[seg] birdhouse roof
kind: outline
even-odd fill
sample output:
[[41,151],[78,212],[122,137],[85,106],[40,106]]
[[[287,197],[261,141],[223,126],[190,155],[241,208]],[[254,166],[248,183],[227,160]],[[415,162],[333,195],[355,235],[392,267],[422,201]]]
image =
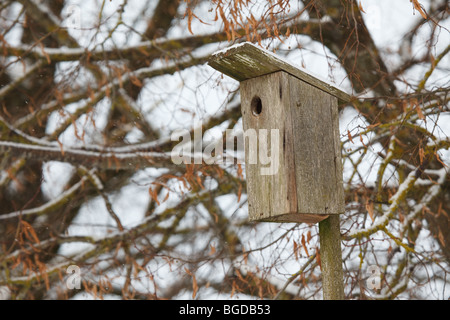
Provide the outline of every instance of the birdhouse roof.
[[239,81],[243,81],[249,79],[279,71],[284,71],[301,80],[346,102],[350,101],[351,96],[333,84],[324,80],[302,68],[293,65],[277,56],[271,52],[260,48],[249,42],[244,42],[216,52],[211,56],[208,62],[209,65],[219,71]]

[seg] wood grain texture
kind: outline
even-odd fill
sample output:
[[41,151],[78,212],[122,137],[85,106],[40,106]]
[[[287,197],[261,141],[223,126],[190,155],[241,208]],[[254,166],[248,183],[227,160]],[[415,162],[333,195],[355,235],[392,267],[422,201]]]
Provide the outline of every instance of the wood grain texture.
[[[248,143],[245,143],[247,189],[250,220],[266,220],[283,213],[289,213],[296,212],[295,193],[295,182],[288,180],[293,177],[291,159],[285,157],[282,148],[283,139],[282,134],[287,130],[285,119],[289,117],[289,110],[285,106],[289,105],[288,88],[289,84],[288,75],[282,72],[278,72],[241,82],[241,104],[243,119],[244,133],[253,128],[258,135],[258,146],[257,150]],[[261,169],[269,166],[262,164],[260,160],[261,144],[261,129],[266,129],[268,137],[272,132],[278,135],[279,146],[275,149],[270,148],[272,143],[268,143],[268,149],[266,154],[276,154],[279,164],[276,174],[270,175],[261,175]],[[262,108],[260,115],[252,114],[251,101],[256,97],[261,98]],[[256,151],[257,161],[253,164],[249,161]]]
[[329,218],[322,221],[319,224],[320,253],[320,257],[322,273],[322,281],[324,300],[344,300],[345,298],[344,292],[342,259],[341,240],[339,216],[330,216]]
[[294,77],[290,77],[290,107],[293,129],[293,133],[296,183],[298,203],[298,212],[314,214],[338,214],[344,212],[344,197],[342,181],[342,167],[339,136],[337,102],[336,98]]
[[[261,136],[258,134],[258,150],[254,150],[246,142],[246,168],[249,215],[251,220],[279,222],[296,222],[317,223],[331,215],[344,213],[344,198],[342,182],[342,166],[340,154],[338,123],[337,98],[326,93],[298,79],[283,71],[280,71],[241,82],[241,106],[245,133],[252,129],[257,133],[267,129],[266,138],[273,129],[278,134],[279,145],[273,149],[269,140],[268,150],[264,150],[263,154],[276,153],[279,163],[278,171],[272,175],[261,175],[261,169],[269,166],[261,163],[258,151],[261,151]],[[261,99],[261,112],[256,115],[252,109],[252,102],[256,98]],[[250,159],[254,160],[256,155],[257,163],[250,163]]]

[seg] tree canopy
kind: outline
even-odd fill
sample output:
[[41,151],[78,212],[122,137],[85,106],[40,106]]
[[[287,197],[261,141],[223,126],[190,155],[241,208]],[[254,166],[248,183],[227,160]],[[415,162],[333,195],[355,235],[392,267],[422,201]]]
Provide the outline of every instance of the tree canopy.
[[339,105],[346,212],[340,217],[346,299],[448,299],[450,263],[450,189],[449,168],[450,33],[449,4],[444,0],[377,1],[363,0],[209,0],[161,0],[155,1],[107,0],[4,0],[0,6],[0,297],[10,299],[120,298],[125,299],[226,299],[241,298],[294,299],[321,299],[321,263],[317,224],[285,224],[248,222],[245,169],[241,162],[242,150],[223,150],[236,160],[231,162],[176,164],[170,154],[179,142],[172,134],[180,129],[203,134],[203,146],[224,140],[227,128],[242,133],[239,84],[205,64],[213,52],[247,40],[338,85],[352,97]]

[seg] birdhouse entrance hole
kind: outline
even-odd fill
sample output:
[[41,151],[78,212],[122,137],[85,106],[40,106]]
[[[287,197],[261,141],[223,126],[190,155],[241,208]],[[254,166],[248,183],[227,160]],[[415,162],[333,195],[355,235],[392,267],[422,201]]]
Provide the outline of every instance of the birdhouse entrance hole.
[[251,102],[251,110],[254,116],[258,116],[261,114],[262,110],[262,102],[260,97],[258,96],[254,96]]

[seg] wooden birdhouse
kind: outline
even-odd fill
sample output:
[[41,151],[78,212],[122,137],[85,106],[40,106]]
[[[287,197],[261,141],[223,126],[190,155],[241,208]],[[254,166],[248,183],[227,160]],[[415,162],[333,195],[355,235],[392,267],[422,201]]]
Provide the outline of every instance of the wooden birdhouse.
[[[212,67],[240,82],[241,104],[245,142],[245,167],[250,220],[278,222],[317,223],[331,215],[336,215],[344,212],[344,199],[338,113],[338,99],[346,101],[350,100],[348,95],[333,85],[321,80],[307,72],[286,62],[275,55],[250,43],[245,42],[213,54],[208,63]],[[250,136],[256,135],[258,139],[256,147]],[[268,163],[267,159],[271,159],[276,163]]]

